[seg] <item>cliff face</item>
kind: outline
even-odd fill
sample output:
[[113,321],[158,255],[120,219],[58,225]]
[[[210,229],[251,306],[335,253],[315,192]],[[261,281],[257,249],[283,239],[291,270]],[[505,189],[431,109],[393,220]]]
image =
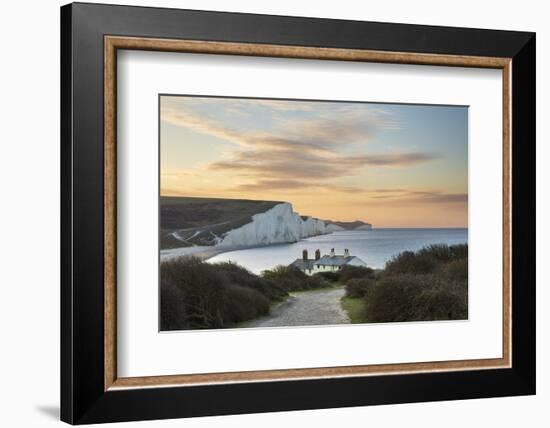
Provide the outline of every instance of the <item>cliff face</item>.
[[226,232],[219,240],[217,245],[224,246],[241,246],[264,245],[279,243],[295,242],[302,238],[329,233],[324,222],[321,220],[310,217],[302,219],[299,214],[293,211],[293,206],[289,203],[280,203],[265,212],[256,214],[252,216],[252,221],[238,228]]
[[303,238],[346,230],[358,230],[370,228],[369,224],[361,221],[345,222],[319,219],[307,216],[301,216],[293,210],[292,204],[281,201],[266,201],[235,199],[183,197],[161,197],[160,210],[160,242],[161,250],[189,247],[232,246],[249,246],[296,242]]

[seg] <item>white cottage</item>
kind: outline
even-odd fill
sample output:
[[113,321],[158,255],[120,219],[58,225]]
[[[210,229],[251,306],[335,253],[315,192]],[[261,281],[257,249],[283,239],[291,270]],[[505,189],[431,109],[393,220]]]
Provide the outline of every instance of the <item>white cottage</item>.
[[337,255],[333,247],[329,255],[324,255],[321,257],[319,249],[315,250],[315,259],[308,259],[308,250],[303,250],[302,259],[297,259],[292,263],[289,266],[298,268],[308,275],[312,275],[321,272],[334,272],[339,270],[346,266],[358,266],[367,267],[367,264],[362,260],[356,256],[351,256],[348,249],[345,249],[343,255]]

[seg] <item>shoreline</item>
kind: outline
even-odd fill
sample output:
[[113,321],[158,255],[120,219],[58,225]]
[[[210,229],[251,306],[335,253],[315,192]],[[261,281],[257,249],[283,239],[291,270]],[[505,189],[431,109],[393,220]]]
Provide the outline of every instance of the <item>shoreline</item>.
[[243,246],[205,246],[183,247],[160,250],[160,262],[182,257],[193,256],[205,261],[218,255],[223,253],[235,251],[276,246],[281,245],[288,245],[296,242],[283,242],[285,243],[263,244]]
[[[194,256],[202,260],[207,261],[225,253],[236,253],[234,257],[230,255],[221,256],[219,260],[233,259],[254,273],[259,274],[264,270],[277,265],[287,265],[299,255],[287,256],[284,250],[279,251],[277,247],[284,247],[289,246],[298,248],[300,255],[302,246],[313,245],[318,245],[326,252],[333,246],[349,248],[354,254],[367,255],[363,260],[373,269],[383,269],[386,263],[394,255],[406,250],[415,251],[417,246],[416,242],[407,242],[411,240],[405,235],[402,245],[387,254],[384,246],[380,247],[375,239],[373,249],[367,250],[360,245],[354,249],[353,239],[348,243],[341,243],[337,241],[346,240],[355,233],[372,236],[385,233],[391,230],[396,232],[400,229],[386,229],[379,228],[368,231],[338,231],[301,239],[297,241],[255,245],[241,245],[199,246],[174,248],[160,250],[159,263],[176,258],[188,256]],[[456,228],[432,228],[426,230],[447,230],[451,231],[462,230],[466,231],[465,237],[459,234],[458,239],[440,239],[437,234],[426,241],[425,245],[445,243],[449,245],[468,243],[468,229]],[[254,249],[258,250],[259,257],[268,257],[272,266],[268,267],[265,262],[254,261],[250,255]],[[324,244],[322,238],[319,242],[317,238],[332,235],[334,236],[334,244]],[[419,228],[413,229],[404,229],[419,232]],[[300,243],[305,244],[300,247]]]

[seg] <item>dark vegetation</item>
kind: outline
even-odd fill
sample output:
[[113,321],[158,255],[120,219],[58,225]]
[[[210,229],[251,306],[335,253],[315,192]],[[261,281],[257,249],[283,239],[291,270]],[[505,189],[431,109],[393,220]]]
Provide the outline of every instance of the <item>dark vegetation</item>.
[[184,257],[161,263],[161,330],[173,330],[232,327],[242,322],[269,314],[271,305],[285,299],[289,292],[310,290],[341,284],[345,285],[346,295],[343,304],[347,311],[353,310],[352,322],[390,322],[467,319],[468,313],[468,245],[433,245],[414,252],[404,251],[388,262],[384,270],[376,271],[370,268],[348,266],[337,272],[327,272],[309,276],[294,267],[279,266],[258,276],[233,263],[208,263],[192,257]]
[[227,262],[211,264],[192,257],[183,257],[161,263],[161,330],[173,330],[232,327],[241,322],[268,314],[272,303],[280,301],[288,296],[288,292],[318,288],[327,285],[327,281],[319,276],[308,276],[296,268],[280,266],[270,271],[266,271],[260,276],[253,274],[239,265]]
[[366,297],[367,293],[371,291],[376,284],[375,279],[371,278],[353,278],[345,283],[346,291],[346,296],[354,298],[361,298]]
[[262,273],[263,278],[270,280],[282,287],[286,292],[297,291],[301,291],[321,288],[328,285],[328,281],[323,277],[318,275],[309,276],[297,268],[286,266],[278,266],[271,270],[267,270]]
[[345,229],[346,230],[351,230],[356,229],[362,226],[371,226],[371,224],[359,220],[346,222],[342,221],[322,220],[326,223],[329,224],[333,224],[341,227]]
[[354,266],[344,266],[342,270],[339,272],[339,276],[338,280],[343,283],[347,283],[349,281],[353,279],[374,278],[374,270],[370,268],[366,267]]
[[387,322],[466,319],[468,315],[468,245],[432,245],[415,252],[407,251],[400,253],[387,263],[385,269],[377,273],[371,272],[360,275],[347,273],[345,268],[340,272],[340,281],[346,285],[346,297],[365,299],[364,322]]

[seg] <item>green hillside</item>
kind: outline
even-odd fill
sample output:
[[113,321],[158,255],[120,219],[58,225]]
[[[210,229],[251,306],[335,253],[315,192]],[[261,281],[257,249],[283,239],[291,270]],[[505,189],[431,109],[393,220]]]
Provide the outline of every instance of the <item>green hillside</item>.
[[175,248],[196,245],[213,245],[217,237],[221,236],[226,231],[237,228],[250,222],[253,215],[267,211],[281,202],[270,201],[185,197],[160,197],[160,243],[161,249]]

